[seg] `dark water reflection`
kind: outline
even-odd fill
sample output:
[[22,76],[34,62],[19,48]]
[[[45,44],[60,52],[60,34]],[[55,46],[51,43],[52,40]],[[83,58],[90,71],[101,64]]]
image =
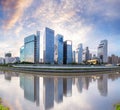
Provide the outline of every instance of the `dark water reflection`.
[[120,81],[120,74],[115,72],[114,72],[110,74],[104,74],[88,75],[84,75],[75,77],[55,77],[57,76],[49,77],[44,77],[37,75],[29,75],[22,73],[9,72],[1,71],[0,74],[0,95],[13,110],[44,110],[46,109],[59,110],[63,109],[64,110],[114,110],[114,104],[119,103],[120,101],[120,85],[119,87]]

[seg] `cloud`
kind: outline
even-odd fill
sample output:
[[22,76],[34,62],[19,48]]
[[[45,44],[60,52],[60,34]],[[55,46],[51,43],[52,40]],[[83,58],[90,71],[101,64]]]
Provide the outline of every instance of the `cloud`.
[[[109,33],[113,33],[113,37],[117,31],[117,29],[119,33],[119,28],[120,20],[120,16],[119,9],[120,1],[116,0],[102,0],[98,1],[94,0],[45,0],[1,0],[2,2],[3,10],[4,14],[4,29],[10,29],[10,32],[5,33],[3,36],[6,36],[7,39],[9,39],[9,44],[12,49],[13,45],[13,50],[17,51],[13,53],[19,53],[19,48],[23,42],[24,37],[29,36],[27,35],[32,34],[39,30],[41,31],[41,39],[43,39],[44,28],[47,27],[51,28],[51,29],[55,30],[55,34],[59,33],[63,35],[64,36],[64,40],[72,40],[73,42],[73,49],[74,51],[79,43],[83,43],[83,46],[90,46],[91,51],[92,50],[96,49],[96,48],[101,39],[106,39],[106,35],[109,40]],[[9,36],[6,34],[9,33]],[[15,45],[17,46],[15,48],[14,45]]]
[[23,14],[26,8],[28,8],[31,4],[33,0],[15,0],[17,1],[13,0],[3,0],[1,1],[4,13],[6,14],[7,20],[4,21],[4,28],[6,29],[10,29],[19,21]]

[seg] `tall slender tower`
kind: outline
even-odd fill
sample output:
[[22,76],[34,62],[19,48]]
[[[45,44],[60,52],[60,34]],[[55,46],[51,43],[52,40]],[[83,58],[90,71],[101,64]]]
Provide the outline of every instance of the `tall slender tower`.
[[59,34],[57,34],[55,38],[55,51],[54,56],[55,54],[55,59],[56,63],[61,64],[63,64],[63,44],[64,46],[63,40],[63,36]]
[[43,41],[44,41],[44,45],[43,43],[44,49],[44,53],[43,51],[44,55],[44,63],[47,63],[54,64],[54,30],[50,29],[46,27],[45,29],[45,33]]
[[64,48],[63,52],[64,50],[63,56],[64,54],[63,59],[63,63],[66,64],[71,64],[72,62],[72,58],[73,60],[72,55],[72,41],[68,40],[64,42]]
[[39,54],[40,50],[40,33],[41,32],[37,31],[37,35],[34,35],[34,34],[24,38],[24,61],[26,62],[39,63],[39,56],[40,52]]
[[78,47],[78,63],[82,63],[82,60],[83,48],[82,44],[79,44]]

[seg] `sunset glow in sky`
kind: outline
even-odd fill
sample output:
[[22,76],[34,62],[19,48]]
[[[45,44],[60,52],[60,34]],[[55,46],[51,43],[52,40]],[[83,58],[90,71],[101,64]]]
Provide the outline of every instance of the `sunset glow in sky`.
[[19,56],[19,51],[20,47],[24,44],[24,38],[29,35],[34,34],[36,34],[36,31],[39,30],[41,31],[41,54],[42,52],[42,47],[43,35],[45,27],[48,27],[54,30],[56,35],[58,33],[63,35],[64,36],[64,40],[72,40],[73,42],[73,50],[77,48],[78,43],[83,43],[83,47],[89,46],[90,50],[92,53],[96,53],[98,44],[102,40],[107,39],[109,44],[109,55],[113,54],[112,53],[120,56],[120,0],[0,0],[0,57],[3,57],[5,52],[9,51],[13,53],[13,56]]

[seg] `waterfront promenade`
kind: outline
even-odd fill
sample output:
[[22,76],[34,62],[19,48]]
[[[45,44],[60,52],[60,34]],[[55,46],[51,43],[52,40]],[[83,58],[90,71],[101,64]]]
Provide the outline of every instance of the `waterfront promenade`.
[[90,66],[83,65],[85,66],[77,65],[34,65],[30,64],[26,65],[22,64],[23,65],[12,65],[12,67],[2,67],[1,65],[0,69],[3,70],[19,71],[24,72],[31,73],[44,74],[53,73],[51,74],[55,73],[54,74],[60,73],[58,74],[61,75],[59,74],[64,75],[64,73],[68,74],[71,73],[69,74],[73,73],[78,75],[79,74],[85,73],[96,72],[116,71],[120,71],[120,67],[118,66],[100,66],[88,65]]

